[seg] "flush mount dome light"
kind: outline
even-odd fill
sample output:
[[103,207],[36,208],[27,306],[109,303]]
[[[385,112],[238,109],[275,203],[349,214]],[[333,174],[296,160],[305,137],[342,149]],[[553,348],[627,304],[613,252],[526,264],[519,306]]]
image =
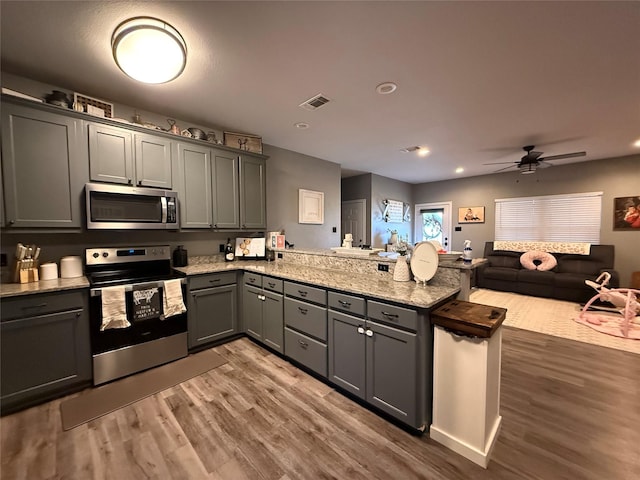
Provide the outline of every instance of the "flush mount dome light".
[[156,84],[169,82],[179,76],[185,68],[187,51],[185,41],[178,31],[170,25],[159,19],[148,17],[137,17],[125,21],[116,28],[112,37],[112,50],[114,58],[119,68],[128,76],[143,83]]
[[397,87],[396,83],[390,82],[385,82],[376,86],[376,92],[379,94],[383,95],[390,94],[396,91]]

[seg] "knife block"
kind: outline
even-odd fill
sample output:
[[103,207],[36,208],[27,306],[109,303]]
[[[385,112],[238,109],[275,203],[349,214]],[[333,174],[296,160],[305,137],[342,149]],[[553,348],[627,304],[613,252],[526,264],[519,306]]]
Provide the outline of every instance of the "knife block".
[[14,259],[12,271],[13,271],[13,283],[26,283],[35,282],[39,281],[38,266],[39,261],[35,260],[20,260]]

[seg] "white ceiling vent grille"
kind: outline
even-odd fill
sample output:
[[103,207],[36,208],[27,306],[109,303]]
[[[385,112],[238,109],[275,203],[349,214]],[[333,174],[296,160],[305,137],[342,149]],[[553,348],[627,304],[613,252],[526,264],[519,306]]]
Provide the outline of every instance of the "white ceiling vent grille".
[[302,103],[299,106],[307,110],[312,111],[317,109],[328,103],[331,100],[322,94],[318,94]]

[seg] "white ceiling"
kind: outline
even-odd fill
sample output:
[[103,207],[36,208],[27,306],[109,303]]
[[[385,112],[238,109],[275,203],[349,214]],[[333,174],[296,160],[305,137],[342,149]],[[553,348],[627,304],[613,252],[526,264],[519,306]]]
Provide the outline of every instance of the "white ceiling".
[[[523,154],[521,147],[530,143],[548,155],[587,150],[587,157],[559,161],[555,164],[600,159],[639,153],[632,143],[640,138],[640,2],[398,2],[228,2],[0,1],[2,70],[91,95],[205,125],[261,135],[265,143],[342,164],[344,176],[367,171],[414,184],[457,177],[453,169],[464,166],[463,176],[489,174],[501,167],[482,163],[517,161]],[[140,15],[159,17],[176,27],[186,39],[189,58],[184,74],[172,83],[154,86],[139,84],[123,75],[112,59],[110,41],[113,30],[122,20]],[[297,105],[320,92],[332,101],[314,112],[305,111]],[[398,84],[396,93],[384,96],[376,93],[375,86],[389,80]],[[425,145],[433,152],[424,159],[400,149],[416,145]],[[301,131],[293,126],[297,122],[307,122],[311,127]]]

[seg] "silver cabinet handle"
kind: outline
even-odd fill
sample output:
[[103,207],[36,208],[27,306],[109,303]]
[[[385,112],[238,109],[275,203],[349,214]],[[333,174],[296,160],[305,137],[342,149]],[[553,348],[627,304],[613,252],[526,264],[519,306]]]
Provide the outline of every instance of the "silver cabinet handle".
[[343,306],[346,307],[350,307],[351,305],[351,303],[346,301],[340,300],[337,301]]
[[269,282],[268,283],[269,287],[273,288],[275,287],[275,283]]
[[308,309],[300,307],[298,307],[298,308],[300,312],[301,313],[306,315],[308,311]]
[[305,349],[309,346],[309,344],[301,340],[298,341],[301,347]]
[[366,332],[365,332],[368,337],[373,337],[374,333],[372,330],[368,329],[367,328]]
[[365,329],[361,326],[358,326],[357,328],[357,332],[360,334],[364,334],[365,333]]
[[217,279],[213,279],[209,280],[209,283],[217,283],[221,281],[218,277]]
[[398,316],[397,314],[393,314],[382,311],[381,314],[387,317],[392,318],[398,318]]
[[298,292],[302,297],[306,297],[308,294],[308,292],[306,291],[298,290]]

